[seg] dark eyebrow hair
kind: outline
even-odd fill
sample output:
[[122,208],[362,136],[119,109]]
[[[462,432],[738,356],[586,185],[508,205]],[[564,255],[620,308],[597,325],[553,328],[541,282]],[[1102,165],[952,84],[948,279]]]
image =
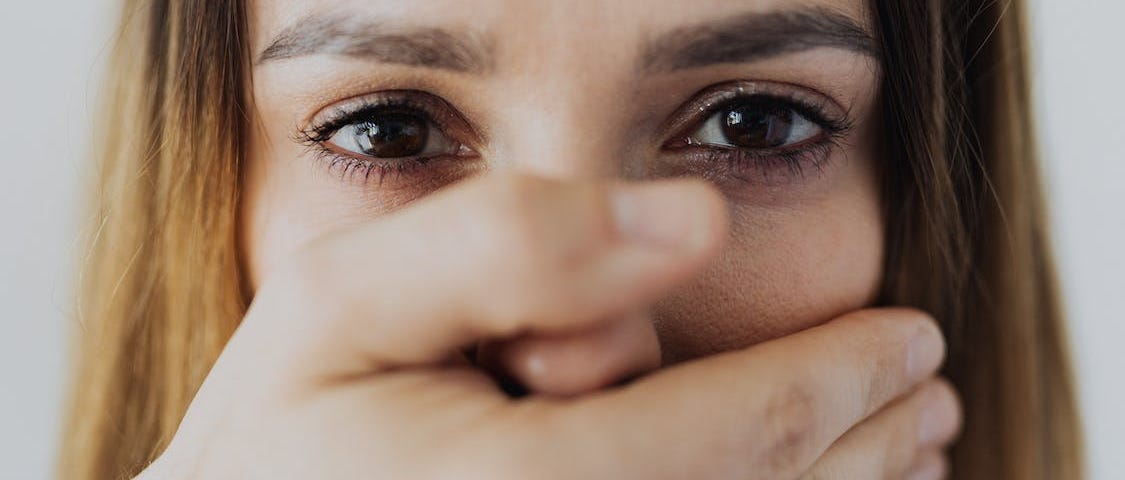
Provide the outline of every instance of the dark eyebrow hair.
[[375,60],[379,62],[446,70],[463,73],[480,73],[492,68],[493,51],[492,42],[472,32],[456,32],[439,28],[420,26],[391,28],[375,20],[357,20],[345,15],[322,15],[312,14],[281,31],[257,57],[256,64],[277,60],[313,55],[340,55]]
[[846,15],[824,8],[807,8],[778,12],[745,14],[709,23],[680,28],[664,34],[649,43],[643,48],[640,60],[641,70],[648,72],[667,72],[727,63],[741,63],[823,47],[832,47],[852,50],[866,55],[877,56],[879,49],[875,38],[857,22]]

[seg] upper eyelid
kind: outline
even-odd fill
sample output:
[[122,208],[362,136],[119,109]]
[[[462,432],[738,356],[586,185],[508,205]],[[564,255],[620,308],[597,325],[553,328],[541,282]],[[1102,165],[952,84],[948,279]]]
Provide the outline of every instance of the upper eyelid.
[[322,109],[314,114],[305,126],[298,126],[296,138],[303,143],[323,141],[326,133],[331,133],[346,125],[357,116],[367,111],[399,108],[405,110],[414,110],[423,115],[446,133],[450,130],[468,130],[460,133],[471,135],[475,141],[479,136],[474,128],[455,107],[441,97],[423,91],[413,90],[389,90],[360,95],[339,101]]
[[668,139],[687,133],[688,128],[706,120],[719,109],[730,103],[744,98],[763,97],[773,98],[803,107],[810,107],[827,116],[829,121],[840,126],[845,131],[851,128],[850,112],[830,96],[795,84],[764,81],[735,80],[728,82],[711,85],[698,91],[686,102],[679,107],[673,115],[669,117],[659,129],[660,137]]
[[389,91],[391,92],[378,92],[344,100],[331,105],[314,114],[308,124],[307,129],[343,121],[370,110],[399,108],[408,109],[416,109],[429,116],[433,116],[431,105],[422,105],[429,102],[419,102],[410,97],[414,94],[407,92]]

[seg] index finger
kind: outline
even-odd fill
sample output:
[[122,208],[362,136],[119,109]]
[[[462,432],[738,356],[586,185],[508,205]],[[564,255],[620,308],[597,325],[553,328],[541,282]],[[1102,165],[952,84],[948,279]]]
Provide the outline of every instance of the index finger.
[[[578,475],[660,478],[796,478],[819,458],[847,430],[935,373],[944,356],[944,343],[936,324],[921,312],[903,309],[859,311],[812,329],[744,350],[681,365],[638,381],[628,387],[560,410],[557,428],[564,430],[563,440],[550,447],[550,458],[584,458],[559,452],[568,448],[579,448],[589,462],[565,462],[564,471],[591,468],[597,471],[573,472]],[[606,437],[606,431],[630,433]]]
[[507,339],[522,334],[564,334],[592,329],[652,301],[702,268],[718,248],[726,228],[725,206],[719,193],[701,181],[680,180],[637,184],[602,181],[559,181],[515,173],[496,174],[460,185],[395,215],[314,241],[263,285],[232,344],[241,341],[242,351],[256,351],[253,360],[263,370],[279,372],[290,385],[293,378],[352,378],[398,367],[439,363],[467,344],[485,339]]

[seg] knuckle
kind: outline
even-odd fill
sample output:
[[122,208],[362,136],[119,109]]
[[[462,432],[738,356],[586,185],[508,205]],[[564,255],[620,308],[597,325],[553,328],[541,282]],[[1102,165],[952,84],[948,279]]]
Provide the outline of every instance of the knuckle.
[[[348,270],[348,261],[339,257],[331,239],[323,238],[301,248],[280,265],[272,286],[263,285],[263,289],[275,288],[271,301],[280,303],[279,314],[294,324],[286,326],[301,335],[291,335],[303,343],[327,342],[341,333],[337,332],[348,319],[362,316],[360,296],[364,293],[355,290],[355,282],[352,274]],[[353,281],[341,281],[350,277]]]
[[504,176],[504,180],[496,181],[496,190],[486,197],[485,204],[471,221],[471,230],[484,248],[486,254],[496,256],[497,260],[506,259],[503,265],[517,265],[531,261],[544,254],[544,225],[538,213],[538,202],[531,197],[536,194],[527,186],[517,186],[518,181]]
[[325,253],[322,248],[305,248],[293,255],[279,268],[273,284],[280,291],[278,296],[291,305],[296,313],[307,313],[302,310],[314,310],[321,315],[343,314],[345,312],[336,312],[328,307],[341,307],[347,303],[337,299],[341,292],[333,287],[338,281],[334,272],[331,256]]
[[303,249],[286,259],[265,281],[255,296],[245,320],[255,322],[263,328],[274,333],[270,335],[271,350],[278,353],[276,361],[295,362],[281,367],[280,371],[296,371],[304,367],[308,357],[322,354],[324,349],[337,346],[341,338],[345,338],[344,327],[347,319],[355,317],[359,308],[339,287],[339,273],[333,268],[330,254],[319,248],[315,249]]
[[907,367],[910,361],[910,347],[919,333],[927,330],[937,338],[941,339],[941,333],[932,317],[918,310],[907,308],[883,308],[857,311],[845,316],[842,320],[853,323],[848,342],[841,344],[849,351],[847,355],[854,358],[862,378],[857,384],[859,400],[871,408],[878,407],[914,381],[909,377]]
[[772,395],[769,399],[764,412],[764,431],[760,438],[766,439],[766,443],[758,448],[758,455],[771,473],[775,473],[804,471],[815,454],[817,440],[820,433],[821,423],[816,397],[812,392],[798,384],[791,384]]
[[907,355],[905,344],[901,342],[891,344],[890,348],[873,341],[865,345],[861,345],[862,351],[883,352],[880,354],[870,355],[870,359],[862,363],[861,376],[856,384],[857,394],[856,398],[864,413],[869,413],[879,408],[893,397],[894,393],[902,390],[902,384],[905,378],[904,371],[905,359]]
[[518,322],[531,315],[564,308],[578,300],[578,289],[562,288],[573,284],[575,277],[605,249],[608,238],[604,225],[607,208],[598,189],[559,185],[553,181],[518,175],[501,175],[486,184],[487,193],[479,212],[462,229],[467,234],[466,242],[477,245],[478,263],[489,266],[486,272],[493,296],[503,298],[489,306],[491,316],[499,322]]
[[502,244],[517,251],[535,254],[558,260],[570,260],[595,252],[611,240],[608,203],[605,199],[604,187],[590,183],[562,183],[546,179],[516,175],[504,175],[495,181],[495,193],[489,196],[488,216],[489,228],[495,229]]
[[518,280],[508,284],[505,294],[487,305],[487,314],[499,334],[505,336],[517,334],[521,328],[527,325],[530,319],[546,320],[544,317],[558,311],[554,306],[555,302],[553,296],[558,296],[557,292],[549,292],[531,287],[529,282],[522,283]]

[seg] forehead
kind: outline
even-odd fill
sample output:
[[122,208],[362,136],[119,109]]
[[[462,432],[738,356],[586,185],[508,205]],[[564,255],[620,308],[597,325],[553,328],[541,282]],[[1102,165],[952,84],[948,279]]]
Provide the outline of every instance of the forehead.
[[419,25],[473,32],[493,42],[500,57],[574,53],[598,53],[602,56],[637,54],[636,47],[646,40],[689,26],[718,21],[743,15],[818,9],[839,14],[868,29],[868,12],[865,0],[591,0],[250,0],[254,52],[260,52],[286,29],[311,17],[332,17],[363,21],[372,20],[384,25]]

